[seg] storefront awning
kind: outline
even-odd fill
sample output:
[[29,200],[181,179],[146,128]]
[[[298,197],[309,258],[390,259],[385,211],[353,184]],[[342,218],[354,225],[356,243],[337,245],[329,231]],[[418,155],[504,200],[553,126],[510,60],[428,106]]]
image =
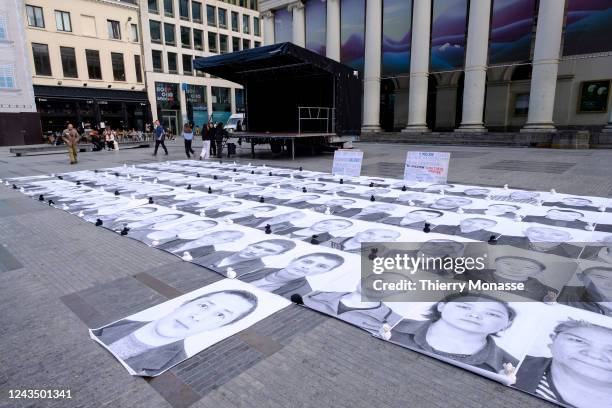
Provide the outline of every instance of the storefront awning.
[[41,85],[34,85],[34,93],[36,97],[84,100],[90,99],[112,101],[135,102],[148,103],[147,93],[142,91],[115,90],[113,89],[100,89],[84,87],[43,86]]

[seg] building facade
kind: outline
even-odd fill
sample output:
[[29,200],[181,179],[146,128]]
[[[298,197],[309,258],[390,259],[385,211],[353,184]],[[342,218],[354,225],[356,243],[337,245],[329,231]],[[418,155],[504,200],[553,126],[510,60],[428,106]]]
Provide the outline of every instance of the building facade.
[[142,49],[142,32],[139,19],[139,7],[135,0],[27,0],[21,10],[23,23],[26,28],[27,46],[37,109],[41,118],[43,136],[63,131],[68,121],[85,130],[95,127],[119,129],[142,128],[151,119],[145,84]]
[[253,0],[228,1],[208,0],[140,0],[141,20],[145,61],[147,92],[151,105],[153,118],[161,120],[170,131],[178,133],[186,121],[201,127],[208,121],[225,121],[232,114],[244,110],[244,94],[241,86],[194,70],[192,62],[194,58],[236,51],[260,46],[263,40],[257,2]]
[[39,140],[40,130],[40,124],[36,110],[32,88],[32,80],[25,41],[24,27],[21,17],[21,10],[23,10],[23,0],[7,0],[0,3],[0,145],[6,145],[32,143]]
[[612,2],[604,0],[305,0],[260,0],[264,35],[267,44],[290,41],[353,67],[363,80],[363,132],[391,131],[426,132],[431,130],[469,132],[506,131],[549,132],[565,128],[612,129],[612,105],[610,87],[612,76],[612,42],[606,39],[612,38]]

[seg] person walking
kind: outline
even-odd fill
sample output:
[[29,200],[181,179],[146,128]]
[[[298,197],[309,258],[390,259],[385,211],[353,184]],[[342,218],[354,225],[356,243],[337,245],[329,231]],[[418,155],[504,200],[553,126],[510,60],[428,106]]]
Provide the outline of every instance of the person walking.
[[63,131],[62,135],[62,139],[66,144],[68,148],[68,152],[70,161],[70,164],[77,164],[77,145],[80,139],[80,135],[70,122],[68,123],[67,128]]
[[161,145],[165,152],[165,155],[168,155],[168,151],[166,147],[164,142],[165,140],[165,133],[164,129],[159,120],[154,121],[155,131],[155,147],[153,155],[156,157],[159,146]]
[[214,132],[215,136],[215,140],[217,153],[217,157],[221,159],[223,152],[223,139],[227,136],[227,132],[224,128],[224,124],[222,122],[218,122]]
[[185,152],[187,156],[188,160],[189,159],[191,158],[190,154],[195,154],[194,150],[192,148],[192,144],[194,135],[193,130],[190,124],[186,123],[183,128],[182,135],[182,136],[184,140]]

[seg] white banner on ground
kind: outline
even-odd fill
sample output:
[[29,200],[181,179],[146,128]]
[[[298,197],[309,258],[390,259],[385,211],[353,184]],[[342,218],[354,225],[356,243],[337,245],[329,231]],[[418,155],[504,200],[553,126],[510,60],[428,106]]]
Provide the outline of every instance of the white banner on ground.
[[450,153],[446,152],[422,152],[408,151],[406,159],[404,177],[404,181],[417,182],[444,183],[447,182]]
[[350,149],[340,149],[335,151],[332,168],[332,175],[351,176],[356,177],[360,176],[363,157],[363,151]]
[[201,150],[200,157],[202,159],[206,159],[210,158],[210,140],[205,140],[204,142],[203,140],[202,152]]

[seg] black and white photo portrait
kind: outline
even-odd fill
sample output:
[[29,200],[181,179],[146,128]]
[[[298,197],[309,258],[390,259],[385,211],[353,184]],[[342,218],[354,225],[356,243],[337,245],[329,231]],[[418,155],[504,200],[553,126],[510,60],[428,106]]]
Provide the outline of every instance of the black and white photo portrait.
[[132,375],[154,377],[210,346],[248,327],[271,314],[287,306],[288,302],[237,281],[226,279],[189,293],[105,326],[90,330],[90,336],[114,355]]

